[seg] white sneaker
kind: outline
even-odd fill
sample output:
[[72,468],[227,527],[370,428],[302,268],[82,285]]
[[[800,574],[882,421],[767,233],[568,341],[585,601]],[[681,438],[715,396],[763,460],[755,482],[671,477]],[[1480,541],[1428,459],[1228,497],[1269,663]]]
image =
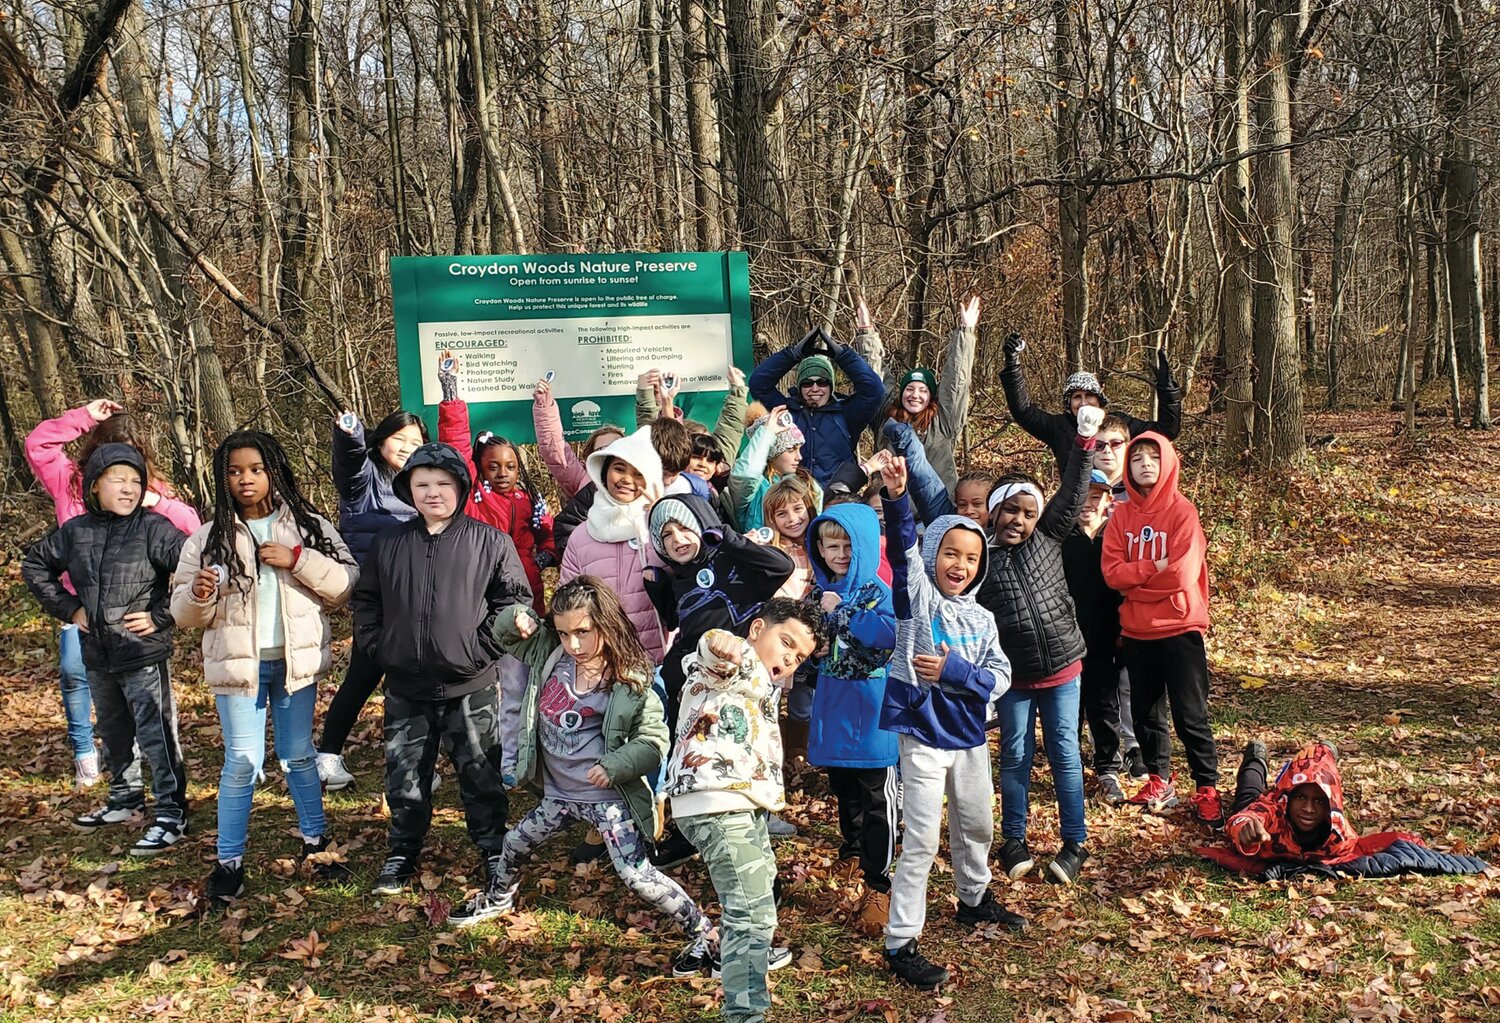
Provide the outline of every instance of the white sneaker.
[[348,787],[355,781],[354,777],[348,770],[341,755],[337,754],[319,752],[316,759],[319,777],[327,791],[338,791]]
[[93,752],[75,758],[75,789],[80,792],[97,784],[101,779],[99,765],[98,752]]

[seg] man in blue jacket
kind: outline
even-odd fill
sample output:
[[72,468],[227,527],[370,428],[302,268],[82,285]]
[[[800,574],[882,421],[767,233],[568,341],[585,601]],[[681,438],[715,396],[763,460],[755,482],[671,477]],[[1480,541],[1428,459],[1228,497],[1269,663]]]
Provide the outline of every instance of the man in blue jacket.
[[[754,370],[748,381],[752,397],[770,409],[785,405],[804,436],[803,463],[822,487],[827,488],[840,466],[856,459],[857,438],[871,423],[885,400],[884,382],[859,353],[847,344],[835,340],[820,328],[815,328],[793,345],[772,354]],[[853,394],[841,395],[834,392],[835,365],[845,373],[853,385]],[[796,367],[796,386],[793,394],[785,395],[778,390],[779,381]]]

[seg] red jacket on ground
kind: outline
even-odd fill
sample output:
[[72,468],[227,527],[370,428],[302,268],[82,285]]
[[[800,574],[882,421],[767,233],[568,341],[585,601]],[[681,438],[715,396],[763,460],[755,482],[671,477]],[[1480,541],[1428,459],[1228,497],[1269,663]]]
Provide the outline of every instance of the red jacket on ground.
[[[1206,541],[1195,505],[1178,491],[1179,458],[1172,444],[1162,435],[1148,431],[1129,441],[1124,453],[1129,501],[1116,505],[1104,533],[1101,566],[1106,583],[1125,597],[1120,610],[1121,634],[1134,639],[1158,639],[1208,630],[1209,577],[1206,559]],[[1130,479],[1129,457],[1136,444],[1153,441],[1162,451],[1159,480],[1148,496]],[[1154,562],[1166,558],[1167,567],[1158,571]]]
[[531,496],[518,485],[503,493],[492,491],[483,481],[472,459],[472,440],[467,404],[461,399],[439,403],[438,438],[462,453],[474,486],[464,505],[469,516],[501,530],[511,536],[527,574],[533,596],[533,608],[540,614],[545,614],[545,596],[537,554],[542,551],[555,559],[552,518],[543,508],[538,527],[533,527],[534,508]]

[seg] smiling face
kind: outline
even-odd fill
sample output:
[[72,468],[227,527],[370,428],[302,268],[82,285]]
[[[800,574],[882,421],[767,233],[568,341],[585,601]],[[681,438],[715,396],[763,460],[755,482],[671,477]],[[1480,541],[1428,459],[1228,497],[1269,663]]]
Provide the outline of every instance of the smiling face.
[[786,621],[770,624],[764,619],[757,618],[751,624],[748,639],[757,656],[770,674],[773,681],[792,675],[815,649],[815,637],[805,623],[794,618]]
[[701,548],[701,538],[686,526],[674,521],[667,521],[662,530],[662,546],[669,560],[679,564],[686,564],[696,556]]
[[1330,818],[1330,808],[1327,796],[1317,784],[1307,783],[1294,788],[1288,795],[1286,812],[1288,819],[1296,831],[1305,834],[1313,833],[1327,824]]
[[1003,546],[1012,546],[1024,542],[1034,531],[1039,513],[1038,503],[1032,494],[1014,494],[999,505],[993,513],[993,525],[996,541]]
[[601,654],[602,642],[587,609],[555,612],[553,616],[553,627],[564,650],[581,666],[591,662]]
[[955,509],[956,513],[972,520],[982,527],[987,526],[989,515],[986,501],[990,483],[980,480],[960,481],[955,491]]
[[622,504],[628,504],[646,495],[646,482],[644,476],[629,463],[619,458],[611,458],[605,472],[605,489],[613,499]]
[[1071,393],[1068,398],[1069,409],[1076,415],[1079,409],[1084,406],[1103,407],[1099,396],[1085,391],[1079,390]]
[[695,449],[694,454],[690,457],[686,471],[705,481],[710,481],[717,474],[719,462],[711,456]]
[[483,450],[478,467],[483,481],[496,493],[506,493],[513,489],[520,477],[520,465],[515,448],[507,444],[491,444]]
[[805,406],[812,408],[817,408],[827,404],[831,400],[832,392],[832,381],[825,378],[817,377],[802,382],[799,386],[799,393]]
[[914,415],[923,411],[931,403],[931,392],[927,385],[919,381],[912,381],[905,386],[901,393],[901,405],[909,413]]
[[381,445],[380,452],[381,456],[393,472],[399,472],[405,465],[412,452],[424,443],[420,428],[416,425],[408,425],[391,434]]
[[256,447],[244,447],[229,452],[225,472],[225,481],[236,504],[242,509],[254,509],[268,501],[271,493],[271,483],[262,454]]
[[1144,493],[1149,494],[1159,480],[1161,460],[1159,446],[1148,442],[1134,444],[1130,449],[1129,466],[1132,481]]
[[777,475],[784,476],[794,473],[800,465],[802,460],[802,452],[800,444],[770,459],[768,465],[771,471]]
[[422,465],[413,471],[410,478],[410,486],[413,504],[426,522],[430,525],[447,521],[456,513],[459,503],[459,489],[457,480],[449,473],[441,469]]
[[819,554],[834,582],[846,576],[852,563],[852,543],[849,536],[842,527],[833,522],[822,522],[819,527],[817,544]]
[[769,520],[772,527],[783,539],[800,541],[805,534],[807,526],[812,516],[806,504],[801,501],[785,501],[772,511]]
[[978,576],[981,567],[984,544],[983,538],[976,530],[960,527],[949,528],[943,536],[934,562],[934,577],[940,592],[947,596],[956,596],[965,592]]
[[1098,531],[1106,524],[1113,501],[1113,495],[1110,488],[1098,484],[1090,486],[1087,499],[1080,512],[1078,521],[1080,526],[1090,537],[1097,535]]
[[117,464],[106,467],[92,485],[91,491],[103,511],[119,516],[129,516],[140,503],[143,495],[143,485],[140,473],[132,466],[125,464]]

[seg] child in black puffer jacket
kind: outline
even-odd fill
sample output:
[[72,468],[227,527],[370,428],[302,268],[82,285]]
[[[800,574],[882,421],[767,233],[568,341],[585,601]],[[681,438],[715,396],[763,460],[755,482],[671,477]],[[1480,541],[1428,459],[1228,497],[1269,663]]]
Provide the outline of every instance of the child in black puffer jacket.
[[1001,732],[1002,866],[1011,878],[1022,878],[1035,865],[1026,843],[1030,777],[1035,744],[1035,722],[1040,715],[1058,800],[1063,848],[1048,866],[1049,880],[1070,884],[1086,861],[1082,771],[1078,737],[1081,666],[1085,648],[1065,576],[1062,548],[1086,499],[1093,460],[1094,436],[1104,416],[1103,410],[1086,406],[1078,410],[1078,429],[1058,493],[1045,506],[1039,486],[1027,476],[1009,475],[998,480],[988,497],[991,537],[988,572],[978,592],[978,602],[994,615],[1012,672],[1011,688],[996,704]]

